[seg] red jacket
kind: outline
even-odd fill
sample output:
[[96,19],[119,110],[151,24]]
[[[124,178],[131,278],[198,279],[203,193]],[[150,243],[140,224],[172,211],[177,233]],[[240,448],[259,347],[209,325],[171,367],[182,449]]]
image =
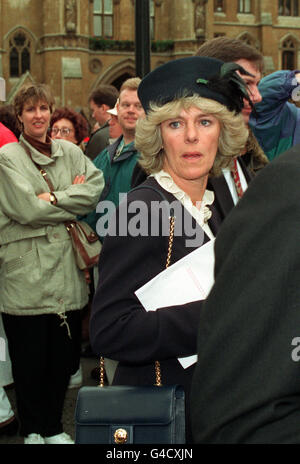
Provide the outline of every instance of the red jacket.
[[14,142],[18,142],[18,140],[11,130],[10,130],[0,122],[0,147],[1,147],[6,144]]

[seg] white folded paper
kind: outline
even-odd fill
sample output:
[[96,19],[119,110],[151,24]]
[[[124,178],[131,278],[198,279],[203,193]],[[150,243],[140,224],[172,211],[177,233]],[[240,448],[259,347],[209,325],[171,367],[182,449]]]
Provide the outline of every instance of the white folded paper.
[[[146,311],[155,311],[159,308],[166,307],[171,307],[177,305],[183,305],[186,303],[205,299],[209,293],[214,283],[214,239],[187,255],[160,273],[136,291],[136,295],[144,307]],[[177,359],[185,369],[197,361],[197,355],[190,356]]]

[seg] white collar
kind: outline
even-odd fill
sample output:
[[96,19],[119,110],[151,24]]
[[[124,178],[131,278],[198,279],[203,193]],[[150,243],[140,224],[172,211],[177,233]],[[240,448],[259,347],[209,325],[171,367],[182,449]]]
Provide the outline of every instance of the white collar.
[[192,201],[188,194],[178,187],[175,183],[171,175],[163,170],[162,170],[152,175],[156,180],[159,184],[164,189],[175,196],[190,213],[195,219],[200,226],[202,226],[209,220],[212,215],[212,213],[209,207],[214,201],[214,192],[209,190],[205,190],[202,200],[203,201],[197,202],[197,206],[193,205]]

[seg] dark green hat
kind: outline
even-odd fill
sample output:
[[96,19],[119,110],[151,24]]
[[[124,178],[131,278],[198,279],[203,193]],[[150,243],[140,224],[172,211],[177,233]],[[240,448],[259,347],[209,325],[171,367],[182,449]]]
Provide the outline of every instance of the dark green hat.
[[243,75],[252,75],[236,63],[225,63],[220,60],[214,58],[195,56],[194,56],[171,61],[159,66],[143,78],[138,89],[138,95],[146,114],[149,110],[150,104],[152,102],[159,105],[163,105],[184,96],[190,96],[194,94],[217,101],[227,107],[230,111],[241,112],[243,105],[243,100],[246,99],[252,104],[248,94],[247,87],[244,81],[236,72],[238,70]]

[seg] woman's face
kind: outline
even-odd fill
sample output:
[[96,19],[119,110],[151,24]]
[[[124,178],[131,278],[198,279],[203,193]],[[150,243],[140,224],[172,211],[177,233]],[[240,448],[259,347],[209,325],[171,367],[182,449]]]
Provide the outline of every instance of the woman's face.
[[163,169],[171,175],[174,181],[180,185],[180,180],[189,181],[193,181],[207,176],[214,163],[218,147],[220,131],[220,124],[217,118],[210,114],[206,114],[197,107],[193,106],[186,110],[182,110],[177,118],[167,120],[161,123],[161,130],[164,152],[164,158]]
[[78,142],[75,136],[75,129],[73,123],[68,119],[63,118],[61,119],[56,121],[53,125],[51,131],[51,138],[56,139],[62,139],[67,140],[76,144],[78,143]]
[[18,117],[23,124],[24,129],[24,133],[30,136],[39,141],[45,142],[48,128],[49,126],[51,114],[49,106],[47,102],[43,101],[38,101],[36,104],[31,101],[27,101],[23,107],[22,114]]

